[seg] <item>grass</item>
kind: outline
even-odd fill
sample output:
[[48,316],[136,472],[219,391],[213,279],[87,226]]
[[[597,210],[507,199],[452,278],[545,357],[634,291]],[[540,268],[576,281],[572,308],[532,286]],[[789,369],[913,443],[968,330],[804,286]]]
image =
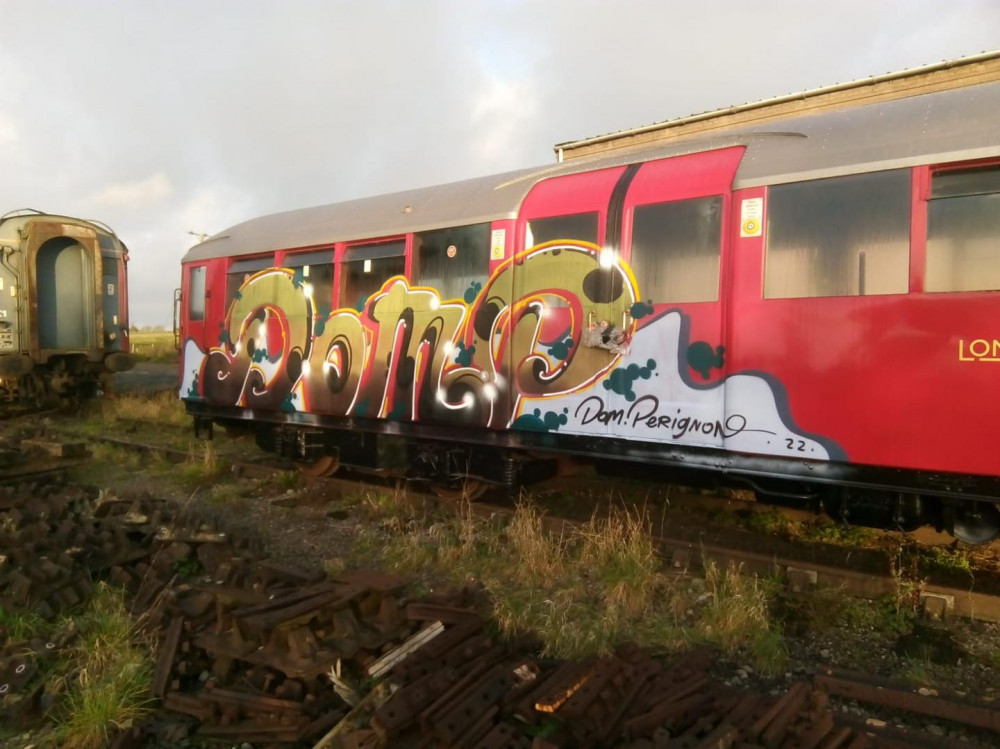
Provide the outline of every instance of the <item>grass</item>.
[[178,362],[179,354],[176,348],[172,331],[168,331],[156,329],[133,329],[130,334],[131,350],[137,360],[151,362]]
[[[109,746],[115,734],[147,714],[152,704],[149,693],[154,665],[151,644],[139,633],[125,605],[125,592],[99,584],[89,601],[69,616],[51,623],[27,613],[15,613],[0,609],[0,625],[7,630],[6,638],[1,647],[38,638],[44,641],[69,627],[75,627],[77,635],[49,661],[40,661],[38,678],[44,682],[46,694],[53,696],[55,701],[44,726],[32,731],[29,743],[37,747],[58,746],[67,749],[96,749]],[[22,732],[10,733],[0,726],[0,745],[8,746]]]
[[174,392],[161,392],[156,394],[128,393],[104,402],[101,416],[104,422],[126,420],[144,421],[159,425],[189,426],[191,419],[186,413],[182,402]]
[[579,526],[549,526],[542,512],[530,502],[520,502],[510,516],[477,517],[468,505],[449,512],[437,512],[402,502],[392,495],[374,493],[362,500],[363,512],[378,525],[359,531],[351,562],[379,566],[418,576],[423,583],[482,584],[491,595],[498,632],[510,637],[529,634],[539,637],[545,655],[569,658],[608,652],[629,640],[661,652],[674,652],[694,643],[709,642],[730,653],[742,652],[760,671],[775,672],[783,666],[786,657],[779,630],[771,620],[768,605],[769,585],[737,568],[721,568],[707,561],[706,576],[698,585],[664,574],[660,558],[648,534],[649,520],[640,510],[614,509]]
[[941,569],[959,572],[971,573],[971,560],[968,551],[957,547],[941,546],[932,546],[923,548],[926,562]]
[[45,620],[40,616],[31,612],[15,612],[0,606],[0,631],[6,632],[6,643],[16,643],[25,641],[35,636],[45,628]]
[[175,477],[184,485],[189,488],[195,488],[213,480],[220,475],[221,468],[217,454],[212,442],[194,443],[190,445],[186,459],[172,468]]
[[146,714],[151,703],[149,692],[154,664],[150,645],[142,641],[125,605],[123,592],[101,584],[83,612],[75,620],[81,634],[68,656],[74,661],[66,681],[66,689],[62,706],[57,712],[56,732],[67,749],[89,749],[108,745],[112,736]]

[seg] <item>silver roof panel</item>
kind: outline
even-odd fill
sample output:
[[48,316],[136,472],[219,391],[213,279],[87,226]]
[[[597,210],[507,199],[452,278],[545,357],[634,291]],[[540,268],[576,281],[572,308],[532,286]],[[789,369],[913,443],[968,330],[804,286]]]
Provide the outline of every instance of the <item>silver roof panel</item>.
[[626,151],[454,183],[275,214],[237,224],[187,251],[186,261],[308,247],[516,217],[522,201],[533,186],[545,178],[743,144],[747,149],[734,180],[734,189],[924,164],[1000,156],[1000,81],[891,101],[768,122],[764,125],[730,130],[715,136],[696,136],[638,150]]

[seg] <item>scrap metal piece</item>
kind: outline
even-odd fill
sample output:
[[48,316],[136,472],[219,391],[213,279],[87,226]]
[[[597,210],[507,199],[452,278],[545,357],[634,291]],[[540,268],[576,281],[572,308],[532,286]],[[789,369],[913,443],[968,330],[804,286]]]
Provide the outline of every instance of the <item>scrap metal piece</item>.
[[863,677],[839,674],[829,671],[824,674],[817,674],[814,678],[815,686],[831,694],[942,719],[952,720],[967,725],[1000,733],[1000,711],[984,706],[953,700],[938,696],[925,696],[918,693],[881,685]]
[[443,632],[445,627],[442,622],[438,621],[419,631],[397,648],[384,655],[368,668],[368,674],[374,678],[380,678],[395,666]]
[[165,693],[167,684],[172,668],[174,659],[182,631],[183,619],[175,616],[171,621],[163,638],[160,650],[160,654],[154,674],[151,692],[155,697],[162,698]]

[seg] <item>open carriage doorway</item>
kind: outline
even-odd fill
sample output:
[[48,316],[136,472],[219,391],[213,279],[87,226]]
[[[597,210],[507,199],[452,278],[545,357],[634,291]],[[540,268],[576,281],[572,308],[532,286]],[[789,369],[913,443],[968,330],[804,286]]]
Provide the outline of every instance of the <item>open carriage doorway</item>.
[[56,237],[43,243],[37,252],[36,267],[37,303],[39,348],[43,350],[62,349],[85,349],[97,347],[96,317],[94,307],[94,271],[91,253],[71,237]]

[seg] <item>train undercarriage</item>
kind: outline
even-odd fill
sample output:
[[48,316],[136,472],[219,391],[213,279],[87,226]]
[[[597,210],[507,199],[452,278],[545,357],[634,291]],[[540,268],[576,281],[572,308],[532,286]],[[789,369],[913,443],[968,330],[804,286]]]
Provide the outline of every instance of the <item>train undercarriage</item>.
[[109,392],[110,387],[110,376],[113,371],[124,371],[132,367],[132,357],[126,354],[114,354],[96,361],[84,354],[51,356],[44,365],[33,364],[27,356],[20,357],[16,367],[12,365],[0,371],[0,407],[7,409],[35,410],[76,404],[83,400],[95,397],[99,391]]
[[[409,433],[414,425],[392,424],[393,430],[327,427],[209,416],[189,401],[197,436],[211,439],[213,423],[231,433],[252,435],[260,448],[296,462],[302,473],[316,477],[331,476],[343,467],[419,482],[441,497],[474,499],[491,490],[513,497],[534,484],[590,464],[601,474],[632,482],[668,483],[707,489],[751,489],[759,503],[813,510],[848,524],[908,532],[928,524],[970,545],[986,544],[1000,536],[1000,500],[989,495],[989,478],[929,475],[908,471],[877,471],[867,474],[856,466],[803,466],[808,473],[821,474],[812,480],[774,470],[793,466],[749,456],[742,466],[737,462],[741,456],[719,450],[716,464],[692,459],[706,451],[660,449],[661,461],[641,450],[611,451],[607,442],[569,438],[553,444],[552,435],[533,441],[531,435],[507,432],[479,434],[479,441]],[[958,492],[941,489],[942,483],[961,488]]]

